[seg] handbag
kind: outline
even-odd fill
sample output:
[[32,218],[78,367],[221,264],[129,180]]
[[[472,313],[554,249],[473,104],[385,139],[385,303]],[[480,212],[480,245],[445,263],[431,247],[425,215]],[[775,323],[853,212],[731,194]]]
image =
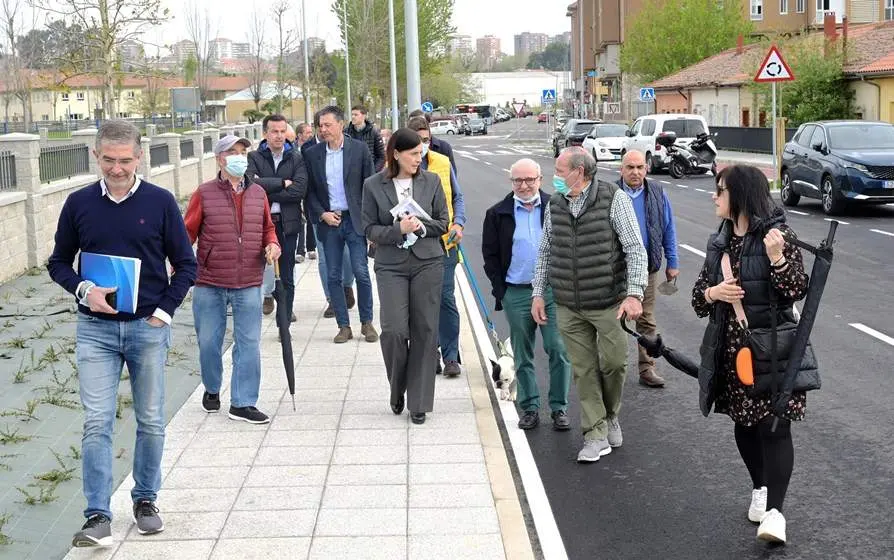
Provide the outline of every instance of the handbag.
[[[738,324],[742,327],[745,337],[745,344],[737,352],[735,362],[737,376],[746,389],[746,393],[753,398],[774,394],[780,389],[781,380],[786,370],[796,336],[798,326],[797,322],[791,321],[778,322],[778,305],[776,291],[770,287],[771,328],[750,329],[741,302],[737,301],[732,304]],[[821,385],[816,358],[809,341],[801,360],[800,367],[794,381],[792,391],[807,391],[819,389]],[[721,261],[724,278],[727,280],[733,278],[729,256],[725,252]]]

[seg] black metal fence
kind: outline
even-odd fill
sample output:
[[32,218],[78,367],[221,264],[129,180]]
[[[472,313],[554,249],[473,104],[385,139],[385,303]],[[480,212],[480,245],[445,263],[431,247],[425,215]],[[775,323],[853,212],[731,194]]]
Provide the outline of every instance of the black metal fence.
[[15,158],[11,151],[0,151],[0,191],[4,191],[15,190],[17,186],[15,164]]
[[[715,143],[718,149],[771,154],[772,150],[772,140],[773,128],[710,126],[711,133],[716,133]],[[786,141],[791,140],[797,130],[796,128],[786,129]]]
[[181,159],[191,158],[195,156],[194,143],[191,138],[185,138],[180,140],[180,151]]
[[167,144],[158,144],[150,147],[150,167],[156,167],[170,163],[170,158],[168,146]]
[[74,176],[89,173],[89,150],[87,145],[83,144],[74,145],[41,147],[39,161],[39,172],[41,184],[56,180],[70,178]]
[[213,150],[212,139],[210,136],[207,136],[203,137],[203,152],[206,153],[211,153]]

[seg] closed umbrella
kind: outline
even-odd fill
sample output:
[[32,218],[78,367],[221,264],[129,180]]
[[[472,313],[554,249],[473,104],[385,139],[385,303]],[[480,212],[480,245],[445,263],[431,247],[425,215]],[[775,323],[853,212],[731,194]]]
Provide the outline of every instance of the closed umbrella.
[[293,410],[296,411],[295,398],[295,377],[294,360],[291,336],[289,329],[291,322],[291,310],[288,305],[287,300],[287,295],[280,274],[278,258],[274,265],[275,273],[275,281],[274,296],[276,300],[276,321],[279,333],[283,360],[289,391],[292,398]]
[[698,378],[699,365],[676,350],[665,346],[660,334],[653,338],[647,337],[628,328],[626,322],[626,313],[620,322],[623,330],[637,339],[638,344],[644,348],[649,356],[656,358],[663,357],[670,365],[679,370],[694,378]]

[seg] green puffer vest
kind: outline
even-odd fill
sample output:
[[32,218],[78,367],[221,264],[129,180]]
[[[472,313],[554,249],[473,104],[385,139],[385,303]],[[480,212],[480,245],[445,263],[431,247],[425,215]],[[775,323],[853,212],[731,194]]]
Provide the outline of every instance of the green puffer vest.
[[585,205],[577,219],[572,216],[568,200],[563,196],[553,196],[550,201],[552,239],[550,251],[549,280],[557,304],[576,310],[601,310],[613,307],[623,300],[627,291],[626,262],[618,235],[612,227],[610,217],[611,204],[618,186],[601,180],[589,187]]

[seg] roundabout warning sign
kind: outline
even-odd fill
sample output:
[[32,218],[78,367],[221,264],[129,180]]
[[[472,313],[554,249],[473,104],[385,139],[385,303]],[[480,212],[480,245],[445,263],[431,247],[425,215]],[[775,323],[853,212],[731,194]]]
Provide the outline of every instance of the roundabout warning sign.
[[767,54],[757,74],[754,79],[755,82],[772,82],[791,81],[795,79],[792,71],[783,58],[777,47],[773,44]]

